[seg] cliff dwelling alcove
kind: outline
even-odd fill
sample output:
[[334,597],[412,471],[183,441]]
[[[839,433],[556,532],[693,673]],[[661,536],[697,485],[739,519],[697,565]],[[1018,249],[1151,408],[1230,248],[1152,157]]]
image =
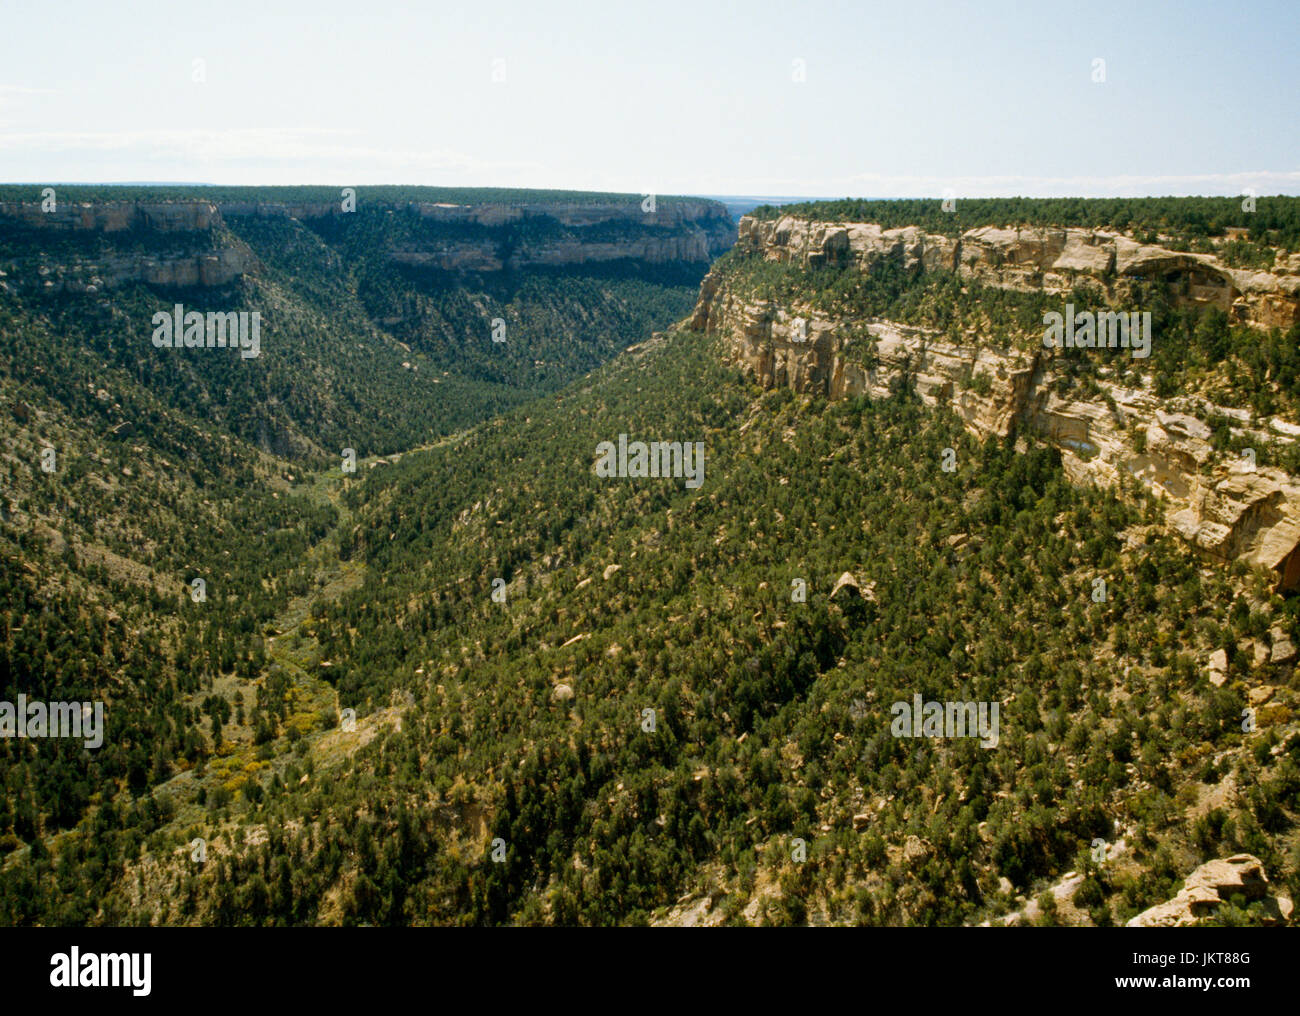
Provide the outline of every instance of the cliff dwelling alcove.
[[1213,306],[1225,311],[1229,310],[1236,294],[1231,277],[1202,265],[1182,266],[1162,271],[1159,277],[1167,285],[1177,304],[1183,306],[1202,307]]

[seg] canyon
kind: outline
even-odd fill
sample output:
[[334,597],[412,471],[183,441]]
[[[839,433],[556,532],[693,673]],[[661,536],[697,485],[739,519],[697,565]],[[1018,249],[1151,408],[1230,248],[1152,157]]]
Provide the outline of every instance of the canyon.
[[[622,197],[391,188],[345,213],[320,186],[114,200],[87,189],[49,215],[17,200],[0,214],[1,417],[8,428],[0,531],[9,672],[30,668],[45,701],[106,700],[102,752],[50,738],[41,757],[0,740],[11,793],[0,796],[0,920],[17,924],[705,923],[939,925],[1287,920],[1294,889],[1297,599],[1268,595],[1300,579],[1300,392],[1292,251],[1300,246],[1300,217],[1287,215],[1226,253],[1267,273],[1098,229],[990,227],[1077,213],[1057,205],[963,207],[960,233],[935,209],[760,211],[735,230],[710,201]],[[1130,350],[1043,344],[1039,318],[1072,306],[1152,315]],[[1214,251],[1222,221],[1152,203],[1132,209],[1141,233]],[[1239,908],[1232,890],[1262,865],[1279,898]],[[1240,370],[1240,384],[1204,358],[1219,339]],[[1163,499],[1163,513],[1133,506],[1141,485]],[[952,726],[919,722],[940,704]],[[231,338],[245,312],[252,344]]]

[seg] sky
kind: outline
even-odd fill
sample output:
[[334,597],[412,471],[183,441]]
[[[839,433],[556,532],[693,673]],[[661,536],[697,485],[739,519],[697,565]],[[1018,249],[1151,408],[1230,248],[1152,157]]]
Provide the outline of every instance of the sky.
[[982,2],[734,2],[459,3],[315,0],[311,3],[0,0],[0,182],[34,183],[165,181],[225,184],[406,184],[556,188],[664,194],[906,197],[1215,195],[1300,193],[1300,3]]

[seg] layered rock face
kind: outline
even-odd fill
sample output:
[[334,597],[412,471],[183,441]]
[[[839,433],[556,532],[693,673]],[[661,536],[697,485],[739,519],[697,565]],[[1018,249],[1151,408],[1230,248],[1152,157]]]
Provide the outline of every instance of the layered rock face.
[[[388,210],[409,212],[426,221],[495,227],[537,218],[550,218],[564,226],[581,227],[610,222],[620,222],[667,227],[687,225],[709,225],[729,219],[725,206],[719,202],[704,200],[676,200],[656,205],[655,212],[644,212],[638,202],[620,202],[573,204],[554,203],[492,204],[477,205],[421,202],[381,206]],[[299,219],[320,219],[344,214],[341,202],[308,203],[222,202],[219,211],[228,216],[289,217]],[[727,246],[734,239],[728,222]]]
[[[423,239],[415,243],[394,243],[385,255],[394,264],[458,271],[491,272],[549,266],[556,267],[628,260],[649,264],[705,264],[734,242],[734,226],[721,202],[698,201],[661,201],[654,212],[643,212],[640,203],[481,205],[414,203],[379,208],[386,213],[412,215],[425,226]],[[17,230],[16,251],[35,229],[52,235],[105,236],[103,248],[61,260],[42,258],[38,267],[5,264],[0,287],[39,287],[48,291],[93,292],[135,281],[166,287],[225,286],[257,268],[257,258],[236,236],[241,218],[283,218],[311,222],[343,215],[340,203],[184,202],[85,204],[62,202],[46,213],[39,202],[0,202],[0,263],[3,259],[6,227]],[[155,250],[141,254],[124,241],[141,234],[168,234]],[[203,253],[167,253],[168,238],[174,243],[205,244]]]
[[[493,231],[494,237],[466,239],[451,231],[445,238],[434,236],[421,244],[394,249],[389,256],[394,263],[432,267],[445,270],[494,271],[632,260],[650,264],[686,263],[705,264],[734,242],[734,228],[723,204],[709,201],[687,201],[660,204],[653,213],[643,212],[639,204],[552,205],[460,205],[414,204],[407,207],[424,223],[481,226]],[[550,226],[542,233],[561,232],[538,240],[526,227],[534,223]],[[613,236],[595,227],[616,227]]]
[[[639,202],[583,204],[458,205],[427,203],[381,206],[379,211],[412,216],[427,228],[417,243],[395,243],[386,255],[395,264],[459,271],[491,272],[545,266],[555,267],[627,260],[651,264],[705,264],[735,241],[735,228],[724,206],[717,201],[658,201],[654,212],[644,212]],[[239,218],[283,218],[311,222],[345,215],[340,203],[196,202],[93,204],[58,203],[52,212],[43,212],[39,202],[0,202],[0,242],[7,224],[54,233],[103,234],[115,240],[135,230],[173,234],[228,233],[228,223],[238,232]],[[255,266],[256,260],[244,245],[217,243],[218,249],[198,257],[109,256],[36,283],[53,290],[113,286],[132,279],[165,286],[224,285]]]
[[221,224],[217,205],[204,201],[188,202],[144,202],[100,204],[57,202],[51,211],[43,211],[40,202],[0,202],[0,224],[7,220],[38,229],[112,233],[141,229],[169,232],[186,232],[205,231]]
[[1065,293],[1082,280],[1100,288],[1113,300],[1123,300],[1128,286],[1136,280],[1162,279],[1170,283],[1177,299],[1194,306],[1218,306],[1239,322],[1262,327],[1288,327],[1300,318],[1300,256],[1292,255],[1267,272],[1229,268],[1213,255],[1182,252],[1142,244],[1116,233],[1070,227],[977,228],[954,238],[909,227],[886,230],[875,224],[818,222],[787,217],[763,221],[746,215],[740,222],[737,246],[776,261],[792,261],[807,265],[854,265],[866,271],[880,258],[899,258],[905,266],[950,271],[995,287]]
[[[38,264],[21,272],[12,262],[1,284],[18,288],[30,287],[52,292],[93,292],[135,281],[163,287],[219,287],[229,284],[256,267],[257,260],[248,247],[225,231],[218,206],[205,200],[192,202],[118,203],[97,205],[57,202],[54,209],[46,213],[37,202],[0,202],[0,253],[6,252],[7,228],[17,227],[15,251],[31,252],[23,234],[33,230],[50,233],[52,238],[66,234],[92,243],[83,253],[48,257],[38,253]],[[142,253],[132,238],[158,236],[158,242],[147,245],[154,249]],[[184,251],[186,245],[205,247],[198,252]],[[98,247],[92,236],[99,234],[105,238]]]
[[[1060,357],[1080,354],[1077,350],[1036,349],[1030,352],[954,343],[930,331],[885,320],[851,320],[829,316],[800,301],[782,305],[733,292],[716,270],[705,279],[690,326],[722,336],[729,359],[762,384],[831,398],[888,396],[893,382],[907,376],[927,406],[948,405],[978,437],[1026,434],[1058,446],[1069,478],[1111,486],[1127,474],[1166,499],[1168,525],[1195,546],[1222,560],[1240,559],[1277,570],[1283,588],[1300,586],[1300,479],[1275,468],[1257,467],[1249,458],[1227,462],[1213,452],[1208,418],[1228,416],[1234,434],[1246,434],[1258,448],[1270,443],[1288,444],[1300,437],[1300,426],[1279,418],[1256,419],[1249,413],[1192,397],[1156,398],[1148,377],[1133,388],[1101,378],[1097,395],[1058,391]],[[742,218],[740,244],[770,260],[855,264],[868,271],[876,258],[894,256],[938,270],[954,270],[991,284],[1027,288],[1050,275],[1056,287],[1073,285],[1058,264],[1065,255],[1077,266],[1096,256],[1099,265],[1129,249],[1110,238],[1111,253],[1064,230],[1019,231],[1023,239],[988,243],[988,231],[976,230],[959,241],[910,229],[884,230],[872,225],[837,226],[786,219],[764,223]],[[1237,311],[1241,295],[1215,295],[1220,305]],[[1170,264],[1152,252],[1140,264]],[[1057,266],[1051,273],[1039,267],[1050,255]],[[992,255],[1009,248],[1015,256]]]
[[[176,256],[133,254],[112,254],[89,261],[79,260],[51,268],[42,266],[28,283],[49,292],[78,292],[93,293],[132,282],[141,282],[167,288],[212,288],[228,285],[256,267],[257,260],[244,245],[232,245],[201,254]],[[22,278],[8,278],[3,283],[23,287]]]

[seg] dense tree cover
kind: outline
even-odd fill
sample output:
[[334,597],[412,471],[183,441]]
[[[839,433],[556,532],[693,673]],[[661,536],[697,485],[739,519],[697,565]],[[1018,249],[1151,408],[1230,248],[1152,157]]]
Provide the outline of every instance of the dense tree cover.
[[[35,231],[7,222],[0,232],[0,374],[6,456],[0,470],[0,701],[18,696],[106,702],[106,747],[86,752],[78,742],[0,740],[0,853],[33,851],[121,791],[126,815],[135,797],[219,763],[211,801],[228,797],[243,768],[267,765],[252,753],[335,722],[334,692],[287,653],[271,648],[277,623],[300,616],[302,599],[329,581],[350,581],[337,534],[342,516],[318,487],[290,489],[306,464],[338,467],[344,446],[365,457],[418,445],[553,389],[688,310],[703,266],[656,270],[621,264],[594,271],[517,273],[462,300],[462,287],[426,275],[386,289],[383,299],[437,306],[442,339],[414,352],[372,320],[357,277],[368,271],[361,250],[332,250],[316,232],[286,220],[243,220],[231,229],[181,233],[134,230],[109,235]],[[224,288],[176,290],[133,284],[106,290],[64,288],[70,280],[91,281],[93,266],[118,257],[187,257],[247,242],[261,261],[255,272]],[[153,312],[178,302],[192,310],[259,310],[263,315],[261,356],[247,361],[226,350],[159,351],[150,342]],[[513,324],[504,349],[490,342],[487,323],[498,313]],[[208,584],[204,603],[192,602],[189,584],[196,577]],[[39,467],[46,447],[57,456],[52,474]]]
[[[134,804],[123,794],[92,810],[79,834],[12,857],[0,890],[2,920],[259,923],[642,923],[688,890],[714,893],[734,920],[750,901],[776,924],[822,917],[860,923],[961,923],[1010,905],[997,876],[1024,892],[1085,860],[1091,840],[1126,825],[1138,869],[1089,872],[1093,919],[1116,922],[1172,893],[1178,874],[1213,850],[1251,849],[1279,881],[1296,880],[1289,844],[1300,802],[1299,745],[1273,755],[1277,730],[1241,734],[1242,687],[1213,688],[1197,659],[1271,622],[1234,591],[1255,578],[1204,571],[1182,544],[1151,527],[1155,506],[1067,483],[1054,452],[976,443],[949,414],[925,412],[903,386],[891,400],[829,404],[756,391],[725,368],[705,337],[675,332],[563,391],[426,452],[409,454],[343,494],[343,552],[367,566],[360,587],[314,601],[302,628],[304,662],[331,661],[327,678],[373,740],[334,731],[268,740],[266,761],[227,791],[210,779],[176,784]],[[890,703],[912,697],[1000,701],[1001,744],[892,738]],[[705,483],[696,491],[678,480],[601,479],[594,474],[595,444],[618,437],[705,442]],[[1181,814],[1186,794],[1226,776],[1259,791],[1225,823],[1203,832]],[[843,570],[875,585],[875,604],[828,598]],[[200,834],[213,845],[206,865],[192,864],[185,844]],[[1272,623],[1295,624],[1296,603],[1271,599]],[[1089,597],[1096,576],[1112,590],[1105,604]],[[944,447],[957,451],[956,473],[938,468]],[[791,861],[793,838],[807,841],[807,862]],[[807,603],[791,600],[793,579],[807,581]],[[922,859],[902,857],[909,837],[922,843]],[[495,577],[507,582],[505,603],[491,597]]]
[[[496,272],[454,272],[395,264],[388,256],[389,250],[437,250],[461,243],[485,244],[505,262],[517,247],[557,239],[596,244],[660,233],[662,228],[609,222],[575,231],[563,228],[553,219],[538,217],[493,228],[472,224],[431,223],[414,215],[361,214],[311,222],[311,226],[352,270],[358,299],[372,321],[381,322],[387,332],[427,357],[427,369],[445,371],[492,388],[496,410],[519,404],[521,395],[553,391],[664,324],[687,315],[694,301],[703,265],[681,262],[655,265],[629,260],[572,267],[537,267]],[[257,231],[261,248],[282,250],[282,226],[240,219],[242,232]],[[498,318],[506,324],[504,342],[488,341],[492,322]]]
[[[312,203],[339,202],[343,186],[255,186],[84,184],[63,184],[55,187],[57,200],[72,202],[143,202],[204,200],[220,203]],[[626,203],[640,206],[644,195],[628,193],[506,188],[476,188],[393,185],[355,187],[359,206],[365,203],[388,205],[423,203],[514,205],[531,204],[589,204]],[[0,184],[0,201],[41,201],[43,185]],[[656,203],[671,204],[699,199],[657,194]]]
[[[342,225],[318,224],[319,233],[291,220],[231,216],[229,226],[201,232],[165,233],[139,229],[110,234],[44,232],[0,224],[0,265],[6,266],[10,284],[0,300],[0,341],[7,344],[0,371],[40,365],[20,376],[69,408],[107,375],[124,386],[123,401],[140,402],[141,389],[269,453],[323,467],[348,446],[367,456],[400,450],[458,430],[563,385],[633,342],[689,312],[704,265],[643,266],[637,263],[502,273],[476,278],[429,270],[395,271],[386,253],[415,234],[426,241],[455,240],[465,226],[413,225],[410,217],[363,209]],[[135,282],[103,293],[62,287],[65,274],[89,283],[89,270],[74,269],[141,252],[163,259],[247,244],[260,261],[258,268],[225,288],[163,289]],[[164,351],[152,347],[153,314],[177,304],[202,312],[257,311],[261,316],[261,353],[248,360],[223,349]],[[507,322],[507,340],[493,343],[490,326],[497,317]],[[115,419],[139,421],[135,406],[120,406]]]
[[0,218],[0,264],[10,274],[10,283],[39,276],[39,284],[49,281],[53,289],[66,277],[76,277],[73,268],[79,265],[101,263],[107,259],[124,256],[144,256],[162,259],[180,258],[214,253],[229,234],[216,229],[180,231],[143,227],[109,233],[104,232],[39,228],[17,219]]
[[[197,763],[211,751],[196,696],[223,678],[251,683],[268,669],[262,627],[266,620],[310,587],[319,567],[304,555],[336,525],[336,510],[327,503],[281,492],[285,481],[256,451],[106,369],[94,350],[56,341],[45,322],[0,307],[6,458],[0,467],[0,698],[13,703],[19,693],[43,700],[104,701],[106,730],[103,750],[83,751],[79,742],[0,740],[0,841],[7,850],[76,824],[91,801],[112,798],[122,787],[137,795]],[[204,603],[193,602],[190,583],[199,577],[207,584]],[[250,701],[249,727],[264,717],[261,704]],[[40,468],[46,448],[55,456],[51,473]]]
[[[1131,232],[1146,242],[1155,242],[1158,235],[1169,235],[1179,249],[1189,249],[1198,238],[1223,237],[1229,226],[1250,229],[1250,241],[1300,251],[1300,198],[1280,195],[1255,197],[1255,211],[1243,209],[1244,197],[1082,198],[958,198],[948,212],[940,199],[905,199],[883,200],[845,199],[760,207],[750,213],[761,219],[776,219],[786,215],[826,220],[876,223],[888,229],[916,225],[932,232],[953,236],[980,226],[1075,226]],[[1232,256],[1241,258],[1242,247]]]

